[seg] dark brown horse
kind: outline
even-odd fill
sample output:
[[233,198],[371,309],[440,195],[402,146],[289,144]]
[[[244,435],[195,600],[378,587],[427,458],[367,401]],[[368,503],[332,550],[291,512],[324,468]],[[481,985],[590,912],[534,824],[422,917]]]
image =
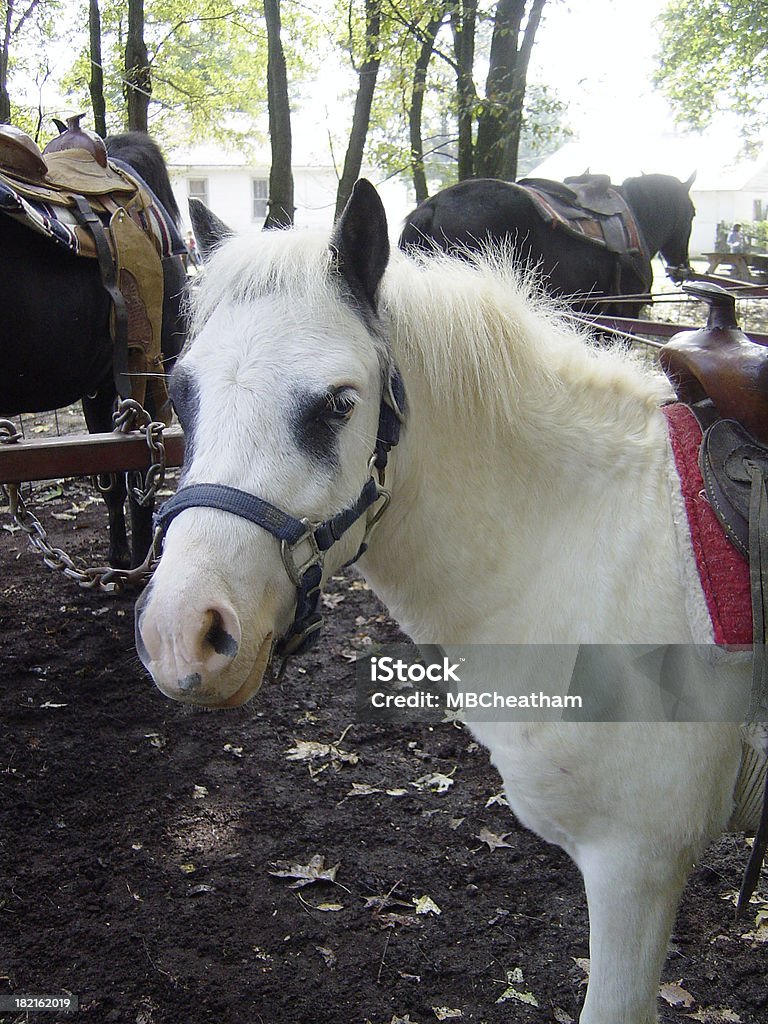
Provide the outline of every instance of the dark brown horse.
[[[517,262],[540,272],[545,288],[581,310],[628,316],[636,316],[642,303],[610,305],[596,300],[605,296],[645,294],[651,290],[652,278],[650,259],[659,252],[672,272],[679,279],[689,268],[688,245],[695,209],[688,193],[695,176],[684,182],[664,174],[650,174],[628,179],[616,190],[632,213],[642,243],[633,257],[622,256],[546,221],[532,193],[521,184],[492,179],[467,180],[445,189],[423,202],[406,218],[399,247],[427,250],[435,247],[453,253],[477,249],[489,243],[508,247]],[[563,184],[551,182],[554,191],[563,190]]]

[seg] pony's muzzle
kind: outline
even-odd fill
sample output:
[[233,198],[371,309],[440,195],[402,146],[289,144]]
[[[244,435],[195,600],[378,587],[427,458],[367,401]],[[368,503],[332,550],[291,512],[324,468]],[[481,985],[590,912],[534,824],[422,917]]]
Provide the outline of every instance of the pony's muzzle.
[[135,628],[137,652],[160,690],[173,699],[190,703],[212,706],[226,705],[242,688],[242,680],[238,680],[232,670],[241,646],[242,634],[239,618],[230,604],[222,600],[198,608],[192,604],[177,606],[173,618],[152,605],[150,588],[137,602]]

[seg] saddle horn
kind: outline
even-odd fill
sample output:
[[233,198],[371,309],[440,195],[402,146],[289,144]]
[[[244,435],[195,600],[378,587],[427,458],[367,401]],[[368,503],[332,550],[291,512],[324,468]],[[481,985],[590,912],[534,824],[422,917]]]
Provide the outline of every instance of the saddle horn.
[[107,151],[103,140],[96,134],[85,130],[81,127],[80,123],[85,114],[80,114],[67,118],[66,124],[56,118],[52,118],[60,133],[58,137],[51,140],[43,151],[43,155],[69,149],[83,149],[90,153],[103,168],[107,168]]

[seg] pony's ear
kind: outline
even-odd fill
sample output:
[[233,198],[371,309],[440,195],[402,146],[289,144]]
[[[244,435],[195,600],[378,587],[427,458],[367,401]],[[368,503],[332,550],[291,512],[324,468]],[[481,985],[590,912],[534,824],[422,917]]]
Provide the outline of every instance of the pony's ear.
[[390,251],[386,215],[380,197],[371,183],[365,179],[360,179],[355,184],[349,200],[335,226],[331,242],[331,250],[334,255],[337,270],[345,280],[358,300],[363,298],[371,308],[376,309],[376,292],[387,265]]
[[191,223],[200,254],[203,260],[207,260],[215,248],[225,239],[235,233],[197,198],[191,198],[188,200]]
[[687,191],[689,191],[693,184],[695,180],[697,175],[697,171],[695,169],[687,181],[683,183]]

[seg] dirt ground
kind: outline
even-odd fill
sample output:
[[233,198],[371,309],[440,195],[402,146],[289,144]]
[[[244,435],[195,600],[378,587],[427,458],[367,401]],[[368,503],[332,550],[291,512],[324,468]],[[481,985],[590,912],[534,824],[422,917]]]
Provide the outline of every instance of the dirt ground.
[[[334,580],[326,599],[328,622],[317,650],[291,665],[282,683],[267,684],[247,710],[196,714],[165,699],[145,676],[133,649],[132,599],[84,591],[42,566],[0,507],[0,994],[72,993],[79,998],[79,1016],[0,1014],[0,1022],[85,1020],[105,1024],[422,1024],[439,1020],[568,1024],[578,1018],[588,965],[586,908],[579,875],[565,855],[519,827],[499,797],[500,781],[482,750],[457,726],[372,726],[355,719],[352,663],[356,651],[400,636],[370,591],[353,574]],[[768,877],[746,921],[734,922],[732,901],[747,854],[743,838],[726,836],[695,871],[678,918],[662,980],[671,984],[660,1003],[661,1020],[759,1023],[768,1020]],[[83,481],[36,488],[35,501],[54,538],[86,561],[100,562],[106,548],[102,505]]]

